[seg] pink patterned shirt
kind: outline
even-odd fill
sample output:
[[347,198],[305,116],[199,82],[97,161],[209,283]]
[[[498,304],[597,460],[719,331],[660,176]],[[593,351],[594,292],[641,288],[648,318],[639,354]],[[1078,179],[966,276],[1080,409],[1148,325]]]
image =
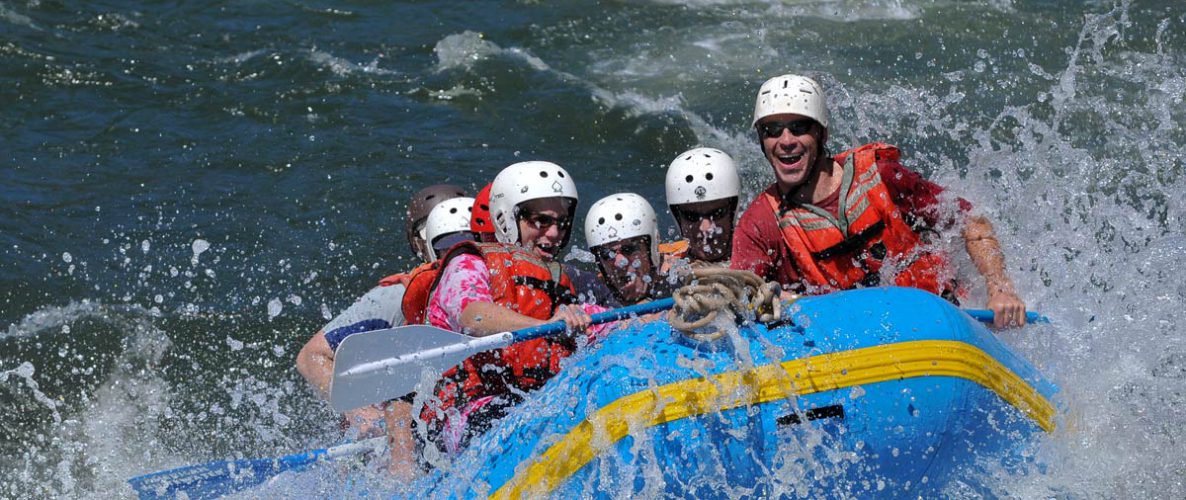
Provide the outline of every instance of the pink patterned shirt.
[[[463,331],[460,322],[461,314],[471,302],[494,302],[490,288],[489,270],[481,256],[469,254],[463,254],[454,257],[443,270],[437,289],[430,299],[427,317],[430,325],[457,332]],[[590,342],[600,339],[613,328],[614,322],[591,327],[588,332]],[[588,304],[578,305],[585,313],[590,315],[605,311],[604,307]]]

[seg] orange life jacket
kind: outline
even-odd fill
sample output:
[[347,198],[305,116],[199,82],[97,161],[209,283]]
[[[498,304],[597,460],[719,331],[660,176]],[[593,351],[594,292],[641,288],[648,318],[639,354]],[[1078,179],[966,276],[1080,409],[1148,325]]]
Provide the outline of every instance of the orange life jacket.
[[[443,374],[435,390],[439,405],[433,411],[426,407],[422,416],[427,422],[437,421],[445,410],[462,407],[466,402],[489,396],[509,396],[517,401],[518,395],[538,388],[559,372],[561,360],[575,352],[575,342],[569,337],[549,337],[522,342],[500,349],[476,354]],[[543,320],[549,319],[559,305],[575,302],[575,289],[559,263],[544,261],[522,247],[497,243],[464,242],[450,249],[441,261],[440,269],[444,269],[449,261],[461,254],[477,254],[483,258],[490,272],[490,290],[495,304],[527,316]]]
[[689,245],[688,240],[677,240],[672,242],[660,243],[658,249],[661,255],[669,255],[678,258],[682,258],[686,255]]
[[774,212],[797,269],[804,280],[819,293],[865,286],[881,286],[881,270],[886,263],[893,263],[896,272],[893,284],[927,290],[939,295],[949,296],[954,290],[954,282],[943,277],[950,275],[949,262],[943,254],[924,248],[918,235],[904,219],[899,207],[891,200],[876,164],[879,159],[898,160],[900,153],[897,148],[883,143],[873,143],[836,155],[835,160],[843,165],[838,215],[834,216],[823,209],[810,204],[795,204],[785,207],[779,198],[765,191],[762,195]]
[[662,276],[666,276],[671,270],[676,260],[687,258],[689,244],[688,240],[678,240],[665,243],[660,243],[658,248],[660,255],[660,260],[658,272]]
[[431,287],[441,266],[439,260],[422,264],[410,271],[405,273],[392,274],[380,280],[379,286],[402,285],[406,288],[401,306],[406,325],[424,324],[425,307],[416,308],[408,306],[422,301],[426,305]]
[[392,286],[400,283],[406,287],[412,277],[421,272],[435,266],[436,262],[428,262],[420,265],[408,272],[404,273],[396,273],[383,278],[379,282],[379,286]]
[[413,325],[426,324],[427,304],[438,279],[443,266],[442,260],[438,260],[420,267],[410,273],[405,283],[406,288],[401,306],[406,324]]

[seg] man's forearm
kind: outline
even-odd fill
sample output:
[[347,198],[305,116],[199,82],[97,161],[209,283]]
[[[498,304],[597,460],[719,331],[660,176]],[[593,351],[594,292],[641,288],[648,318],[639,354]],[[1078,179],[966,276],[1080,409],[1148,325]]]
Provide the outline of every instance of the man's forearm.
[[971,260],[979,272],[985,279],[985,285],[990,296],[1003,292],[1014,294],[1015,290],[1005,268],[1005,259],[991,223],[985,218],[981,216],[973,216],[968,219],[963,231],[963,235],[967,251]]

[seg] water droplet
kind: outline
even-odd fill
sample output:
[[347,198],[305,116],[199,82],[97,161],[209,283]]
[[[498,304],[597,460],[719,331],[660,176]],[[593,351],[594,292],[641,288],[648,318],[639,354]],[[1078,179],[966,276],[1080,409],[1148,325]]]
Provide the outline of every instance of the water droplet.
[[210,243],[203,239],[195,239],[192,243],[192,250],[195,256],[198,256],[210,248]]
[[857,399],[865,395],[866,391],[860,386],[853,386],[850,392],[849,397],[851,399]]

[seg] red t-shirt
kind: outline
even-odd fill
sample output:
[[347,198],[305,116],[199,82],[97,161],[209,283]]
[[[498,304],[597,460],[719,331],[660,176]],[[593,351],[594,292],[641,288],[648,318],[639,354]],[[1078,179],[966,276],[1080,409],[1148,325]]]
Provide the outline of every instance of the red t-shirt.
[[[802,281],[792,259],[789,248],[785,243],[774,212],[762,196],[757,196],[751,203],[739,220],[733,236],[731,268],[749,270],[769,281],[776,281],[793,290],[799,291],[803,289]],[[939,229],[955,222],[955,213],[964,214],[970,211],[973,205],[961,198],[955,199],[959,210],[952,210],[941,203],[940,196],[944,188],[925,179],[921,175],[906,168],[895,160],[877,160],[879,173],[893,202],[899,207],[907,221],[914,220],[917,226]],[[835,215],[839,212],[839,189],[815,205]],[[765,192],[778,197],[777,186],[772,185]]]

